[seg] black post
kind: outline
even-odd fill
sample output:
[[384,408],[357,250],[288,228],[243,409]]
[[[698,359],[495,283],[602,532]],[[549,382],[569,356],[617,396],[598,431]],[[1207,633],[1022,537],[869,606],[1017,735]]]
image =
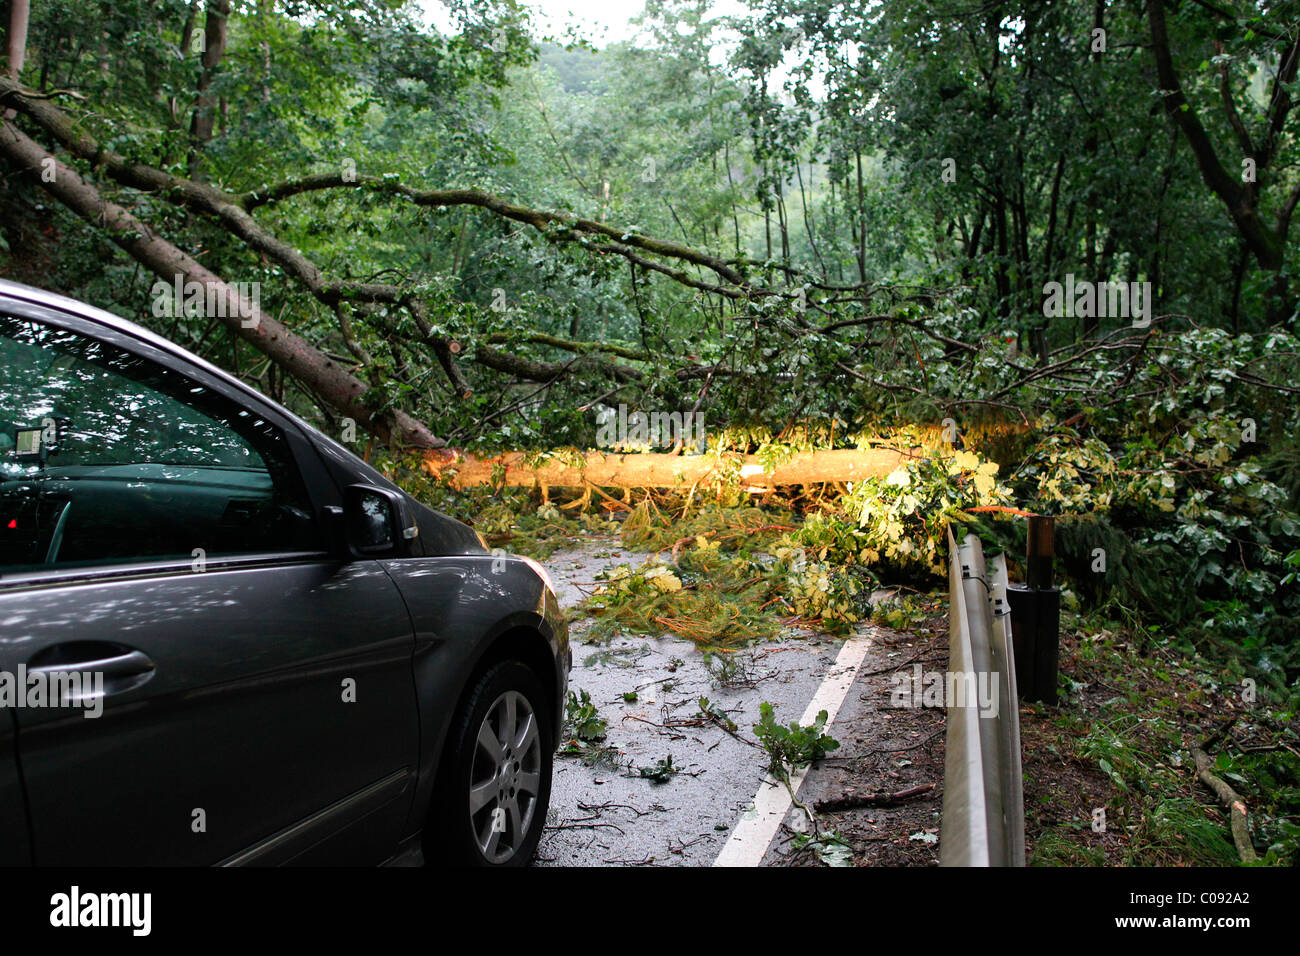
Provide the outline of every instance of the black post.
[[1054,518],[1032,515],[1029,519],[1026,564],[1026,584],[1008,586],[1008,603],[1010,607],[1017,685],[1021,699],[1039,700],[1051,705],[1057,704],[1057,680],[1059,660],[1059,640],[1060,592],[1053,586]]
[[1054,527],[1054,518],[1046,516],[1033,515],[1028,518],[1026,575],[1026,586],[1038,590],[1051,589],[1053,585]]

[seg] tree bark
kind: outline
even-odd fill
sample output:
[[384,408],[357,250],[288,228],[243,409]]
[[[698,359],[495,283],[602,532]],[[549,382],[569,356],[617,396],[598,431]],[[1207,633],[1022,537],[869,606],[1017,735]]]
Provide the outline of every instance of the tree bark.
[[24,63],[30,13],[30,0],[10,0],[10,19],[7,39],[8,75],[17,81]]
[[[24,63],[30,13],[30,0],[10,0],[10,17],[7,36],[7,73],[13,80],[17,81]],[[15,115],[13,110],[6,110],[3,115],[6,119],[10,119]]]
[[213,136],[217,99],[209,93],[214,76],[222,61],[227,40],[227,24],[231,9],[230,0],[208,0],[204,31],[204,48],[202,58],[202,70],[197,87],[197,96],[191,124],[191,149],[189,157],[189,177],[201,180],[203,176],[203,150]]

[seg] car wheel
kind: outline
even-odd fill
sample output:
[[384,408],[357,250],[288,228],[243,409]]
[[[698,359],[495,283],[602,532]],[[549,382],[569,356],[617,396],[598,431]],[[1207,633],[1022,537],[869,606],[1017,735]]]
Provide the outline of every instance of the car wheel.
[[553,736],[541,684],[526,665],[512,660],[496,664],[479,678],[469,696],[461,719],[452,727],[452,740],[428,832],[438,835],[432,847],[426,837],[426,857],[455,864],[487,867],[524,866],[531,860],[544,826],[550,795],[553,752]]

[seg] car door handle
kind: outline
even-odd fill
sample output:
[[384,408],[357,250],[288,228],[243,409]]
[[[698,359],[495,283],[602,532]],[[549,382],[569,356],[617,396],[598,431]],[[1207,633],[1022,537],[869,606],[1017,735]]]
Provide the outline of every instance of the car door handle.
[[118,693],[139,686],[151,677],[155,669],[154,662],[145,654],[139,650],[105,642],[71,642],[45,648],[30,660],[27,673],[66,673],[103,674],[104,694]]

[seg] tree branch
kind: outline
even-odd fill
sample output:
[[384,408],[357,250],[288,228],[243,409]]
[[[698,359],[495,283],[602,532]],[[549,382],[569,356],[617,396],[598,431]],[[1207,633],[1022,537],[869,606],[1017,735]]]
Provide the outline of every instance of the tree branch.
[[[206,288],[216,287],[225,307],[218,318],[232,334],[243,338],[343,414],[355,419],[386,441],[427,448],[440,448],[444,443],[410,415],[397,410],[377,414],[364,401],[368,387],[335,361],[272,317],[259,311],[233,288],[186,253],[159,236],[126,209],[103,199],[97,190],[9,122],[0,120],[0,152],[17,167],[29,171],[46,191],[86,222],[103,230],[110,239],[142,265],[170,283],[179,275]],[[53,163],[53,178],[39,175]]]
[[1226,172],[1200,119],[1184,93],[1173,63],[1164,11],[1163,0],[1149,0],[1147,7],[1154,56],[1166,111],[1187,140],[1205,182],[1225,205],[1251,251],[1263,268],[1273,271],[1280,266],[1282,250],[1277,238],[1261,221],[1251,193]]

